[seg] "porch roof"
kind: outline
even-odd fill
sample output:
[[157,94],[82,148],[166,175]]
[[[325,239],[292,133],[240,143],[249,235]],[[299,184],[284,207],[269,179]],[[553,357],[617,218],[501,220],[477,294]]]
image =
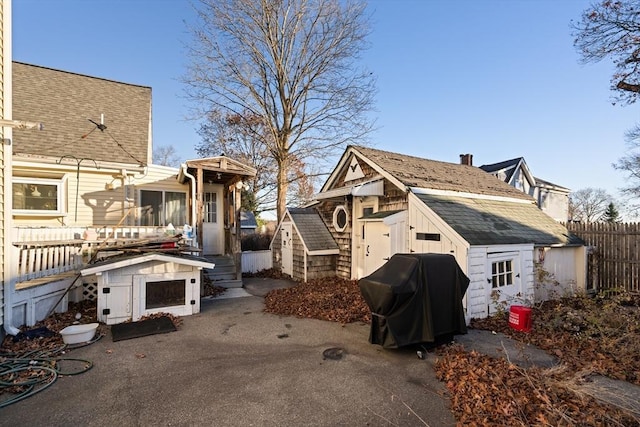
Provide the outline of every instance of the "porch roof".
[[[257,172],[254,168],[225,156],[216,156],[216,157],[188,160],[185,163],[188,173],[193,174],[199,169],[203,170],[203,181],[210,183],[221,183],[225,184],[231,182],[239,177],[241,178],[248,177],[254,177]],[[187,179],[182,168],[178,177],[179,181],[183,183]]]

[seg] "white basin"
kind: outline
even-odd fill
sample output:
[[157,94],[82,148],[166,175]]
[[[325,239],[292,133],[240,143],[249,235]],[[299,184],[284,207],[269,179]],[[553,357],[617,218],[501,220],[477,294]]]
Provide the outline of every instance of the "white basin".
[[59,332],[62,336],[64,343],[69,344],[74,344],[86,342],[91,340],[95,336],[96,330],[99,324],[97,323],[92,323],[86,324],[73,325],[66,327]]

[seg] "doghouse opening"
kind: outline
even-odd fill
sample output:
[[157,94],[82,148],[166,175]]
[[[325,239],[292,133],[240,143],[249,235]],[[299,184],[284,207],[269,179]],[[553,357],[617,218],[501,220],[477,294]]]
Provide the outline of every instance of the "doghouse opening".
[[145,290],[146,300],[146,310],[164,307],[181,306],[186,304],[186,280],[170,280],[168,281],[152,281],[146,282]]

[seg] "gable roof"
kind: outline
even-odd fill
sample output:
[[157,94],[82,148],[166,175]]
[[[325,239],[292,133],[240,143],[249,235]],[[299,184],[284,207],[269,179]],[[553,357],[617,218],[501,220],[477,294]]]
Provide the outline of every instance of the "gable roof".
[[303,241],[306,250],[311,254],[320,252],[325,253],[338,253],[339,249],[337,244],[333,238],[330,232],[317,211],[312,208],[289,208],[287,211]]
[[242,210],[240,214],[241,228],[246,229],[256,229],[258,226],[255,216],[255,215],[252,211],[248,211]]
[[[66,155],[81,159],[140,165],[150,163],[151,153],[151,88],[32,65],[13,61],[13,118],[17,120],[43,122],[45,130],[38,132],[17,129],[13,131],[13,153],[21,155],[60,157]],[[101,131],[91,120],[101,125],[101,114],[107,128]]]
[[[526,200],[534,203],[533,199],[528,195],[497,179],[493,176],[476,167],[454,163],[443,162],[359,146],[349,146],[339,164],[347,161],[351,154],[362,158],[375,168],[384,176],[390,177],[392,181],[408,187],[476,194],[480,195],[505,197]],[[324,190],[331,185],[330,181],[336,177],[333,173],[325,185]]]
[[529,181],[531,185],[536,185],[536,178],[532,175],[524,157],[519,157],[517,158],[492,164],[479,166],[479,168],[489,173],[494,174],[501,172],[505,172],[505,182],[512,184],[512,180],[516,171],[519,167]]
[[435,195],[429,194],[416,194],[416,196],[439,216],[471,245],[525,244],[530,243],[543,246],[560,245],[583,245],[584,241],[569,233],[566,228],[543,212],[536,205],[525,203],[516,203],[498,200]]

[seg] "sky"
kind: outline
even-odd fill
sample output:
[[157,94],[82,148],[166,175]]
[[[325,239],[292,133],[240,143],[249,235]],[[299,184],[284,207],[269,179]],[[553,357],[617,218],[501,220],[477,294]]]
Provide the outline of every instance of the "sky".
[[[523,157],[535,177],[572,189],[602,188],[617,198],[619,189],[625,185],[625,175],[611,166],[629,150],[624,133],[640,121],[640,105],[614,105],[609,81],[614,68],[610,62],[583,65],[573,45],[570,22],[579,20],[583,10],[589,8],[589,0],[369,0],[372,28],[369,47],[360,62],[378,78],[375,117],[377,130],[370,138],[375,148],[442,161],[459,162],[459,154],[470,153],[476,166]],[[189,0],[13,0],[13,60],[152,88],[154,146],[174,146],[181,160],[197,158],[194,148],[199,142],[198,123],[187,119],[190,111],[180,78],[186,73],[187,60],[185,46],[191,40],[186,26],[197,18]]]

